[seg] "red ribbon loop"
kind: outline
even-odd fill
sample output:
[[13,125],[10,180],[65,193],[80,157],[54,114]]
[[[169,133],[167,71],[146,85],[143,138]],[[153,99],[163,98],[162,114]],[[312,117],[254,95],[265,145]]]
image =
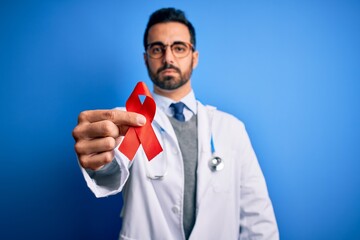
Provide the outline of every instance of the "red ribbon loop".
[[[123,153],[128,159],[133,160],[134,157],[141,143],[147,157],[149,161],[151,160],[161,152],[163,151],[154,131],[151,124],[153,120],[156,110],[156,105],[145,83],[143,82],[138,82],[126,103],[126,110],[130,112],[135,112],[144,115],[146,119],[146,125],[139,127],[130,127],[125,135],[124,139],[119,147],[119,151]],[[144,95],[146,96],[145,100],[142,105],[138,95]]]

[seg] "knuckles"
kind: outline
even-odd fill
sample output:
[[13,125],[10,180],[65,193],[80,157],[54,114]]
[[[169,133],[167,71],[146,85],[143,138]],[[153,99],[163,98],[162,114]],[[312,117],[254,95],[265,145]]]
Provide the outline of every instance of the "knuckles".
[[117,133],[113,131],[116,131],[116,128],[113,127],[115,127],[114,123],[108,120],[104,120],[103,122],[102,120],[100,127],[102,132],[104,136],[112,136],[116,137]]
[[107,111],[106,111],[102,114],[104,114],[104,118],[109,120],[113,122],[114,121],[116,120],[116,115],[117,115],[115,111],[116,110],[109,110]]
[[83,168],[88,169],[90,168],[91,170],[91,166],[89,164],[89,157],[86,155],[79,155],[78,157],[80,164]]
[[75,140],[79,139],[81,130],[79,125],[78,125],[73,129],[72,134],[72,135]]
[[[116,111],[112,110],[102,112],[103,118],[108,120],[102,120],[100,124],[98,123],[93,125],[91,124],[86,124],[87,121],[89,123],[89,111],[84,111],[79,114],[78,118],[78,122],[77,126],[72,130],[72,135],[75,140],[74,150],[77,154],[80,165],[84,168],[87,169],[97,170],[104,165],[111,162],[114,157],[114,152],[113,150],[116,146],[116,140],[113,138],[119,135],[117,126],[113,122],[117,116]],[[96,128],[98,128],[98,133],[100,132],[104,137],[98,143],[99,148],[103,150],[99,151],[101,152],[88,154],[93,151],[92,146],[88,141],[83,141],[86,137],[88,135],[87,131],[91,129],[91,125]]]
[[78,117],[78,123],[80,123],[86,121],[87,121],[87,116],[89,111],[84,111],[80,113]]
[[113,159],[114,158],[114,154],[113,151],[108,151],[110,152],[106,152],[103,157],[104,157],[104,164],[110,163]]
[[114,138],[110,137],[108,137],[104,139],[103,148],[108,151],[112,150],[116,147],[116,143]]
[[94,154],[93,156],[87,155],[82,155],[78,156],[79,161],[81,166],[86,169],[97,170],[102,167],[102,166],[111,162],[113,162],[112,161],[114,157],[114,152],[112,151],[107,151],[109,152],[104,152],[96,156]]
[[82,142],[78,141],[80,142],[76,142],[74,146],[75,151],[79,156],[82,152],[83,154],[83,146]]

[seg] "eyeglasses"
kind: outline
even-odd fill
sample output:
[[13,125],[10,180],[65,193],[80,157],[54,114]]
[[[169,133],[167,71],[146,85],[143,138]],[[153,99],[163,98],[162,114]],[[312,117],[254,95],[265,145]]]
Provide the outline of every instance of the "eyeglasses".
[[146,48],[146,53],[150,58],[157,59],[162,58],[164,55],[168,46],[170,46],[173,55],[177,58],[183,58],[187,56],[192,51],[194,51],[194,46],[190,43],[178,41],[171,44],[172,45],[166,44],[166,45],[160,42],[156,42],[148,44]]

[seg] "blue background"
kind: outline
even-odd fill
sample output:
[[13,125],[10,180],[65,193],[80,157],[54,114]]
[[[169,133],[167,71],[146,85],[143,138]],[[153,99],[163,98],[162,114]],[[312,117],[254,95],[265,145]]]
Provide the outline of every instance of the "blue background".
[[216,105],[219,109],[230,112],[245,122],[267,181],[269,190],[274,206],[282,239],[360,239],[360,145],[359,111],[360,93],[360,2],[347,0],[311,1],[261,1],[145,1],[47,1],[1,1],[0,6],[0,102],[1,116],[0,239],[116,239],[121,225],[119,214],[122,202],[120,195],[97,200],[87,188],[77,164],[71,132],[77,122],[77,115],[81,110],[111,108],[124,104],[137,81],[144,80],[151,87],[142,56],[142,38],[148,16],[159,7],[173,6],[183,9],[196,27],[200,62],[192,77],[193,85],[198,98],[205,103]]

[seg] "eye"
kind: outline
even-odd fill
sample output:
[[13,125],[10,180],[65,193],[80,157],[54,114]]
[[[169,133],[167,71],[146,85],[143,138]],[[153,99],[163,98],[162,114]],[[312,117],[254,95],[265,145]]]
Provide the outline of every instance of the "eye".
[[162,52],[162,47],[158,45],[155,45],[151,47],[150,50],[151,54],[161,54]]
[[182,44],[175,44],[172,46],[172,50],[177,53],[182,53],[186,52],[187,48],[187,46]]
[[150,50],[152,53],[156,54],[157,53],[161,53],[161,47],[157,46],[153,46]]

